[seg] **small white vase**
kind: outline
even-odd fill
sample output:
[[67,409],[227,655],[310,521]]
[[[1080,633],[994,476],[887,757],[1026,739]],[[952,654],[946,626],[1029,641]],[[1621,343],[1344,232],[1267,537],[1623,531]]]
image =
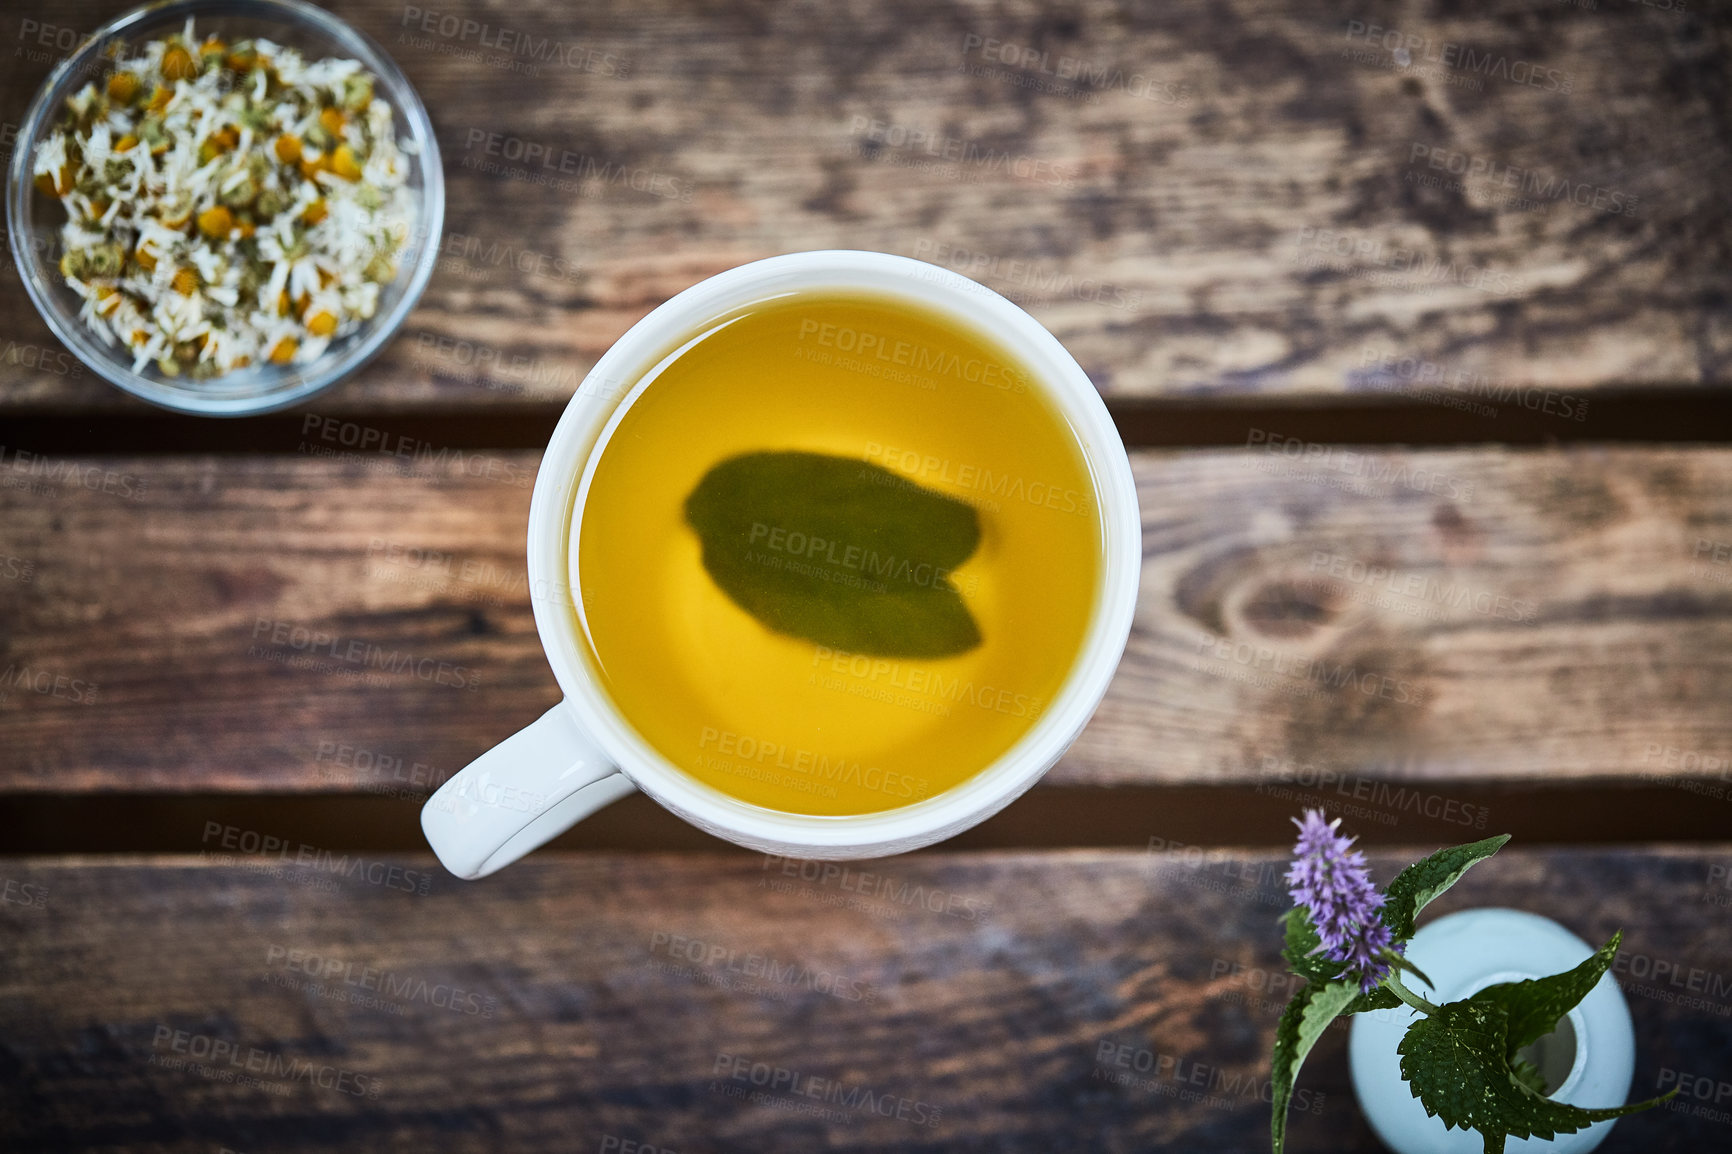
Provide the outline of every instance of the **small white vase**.
[[[1551,919],[1514,909],[1484,908],[1447,915],[1421,928],[1408,944],[1407,956],[1438,985],[1433,991],[1409,973],[1403,982],[1433,1003],[1454,1002],[1493,984],[1547,976],[1573,968],[1592,955],[1595,949]],[[1440,1118],[1429,1116],[1401,1076],[1397,1047],[1417,1012],[1405,1006],[1353,1016],[1348,1049],[1352,1078],[1361,1111],[1384,1144],[1399,1154],[1481,1154],[1484,1144],[1476,1131],[1447,1128]],[[1556,1100],[1586,1108],[1625,1104],[1634,1071],[1634,1036],[1631,1018],[1621,991],[1608,973],[1529,1057],[1539,1065]],[[1550,1140],[1509,1138],[1505,1153],[1584,1154],[1602,1144],[1614,1123],[1610,1120]]]

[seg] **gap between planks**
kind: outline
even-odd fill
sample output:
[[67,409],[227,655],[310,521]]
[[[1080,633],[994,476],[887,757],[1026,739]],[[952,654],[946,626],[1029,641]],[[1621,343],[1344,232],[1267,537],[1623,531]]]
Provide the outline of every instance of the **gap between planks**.
[[[1637,783],[1558,786],[1429,782],[1392,784],[1390,792],[1356,801],[1336,789],[1180,786],[1071,787],[1041,785],[998,815],[929,851],[1105,849],[1284,848],[1292,841],[1289,819],[1305,806],[1322,806],[1368,845],[1437,845],[1509,832],[1521,845],[1689,843],[1732,839],[1732,808],[1671,786]],[[212,827],[237,828],[335,852],[426,852],[418,817],[424,794],[408,791],[392,796],[373,793],[166,793],[14,794],[0,796],[0,855],[215,853]],[[633,795],[588,819],[550,844],[551,849],[577,852],[749,853],[697,830],[641,795]]]
[[[1105,398],[1127,448],[1245,447],[1257,433],[1320,443],[1411,446],[1528,445],[1587,442],[1713,444],[1732,442],[1732,390],[1682,388],[1600,389],[1576,395],[1529,390],[1539,407],[1569,395],[1569,413],[1490,402],[1494,415],[1455,406],[1482,403],[1464,395],[1430,402],[1410,397],[1364,398],[1233,396],[1170,398]],[[49,410],[7,416],[3,443],[11,448],[53,454],[293,453],[307,440],[332,441],[340,425],[380,436],[457,449],[539,449],[546,444],[565,406],[547,403],[491,412],[434,409],[377,413],[315,410],[221,421],[167,414],[130,405],[126,412],[72,414]]]

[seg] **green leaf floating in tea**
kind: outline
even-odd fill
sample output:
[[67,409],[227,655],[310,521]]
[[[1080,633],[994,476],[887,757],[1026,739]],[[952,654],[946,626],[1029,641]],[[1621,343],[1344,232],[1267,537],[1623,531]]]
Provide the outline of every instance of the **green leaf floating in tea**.
[[733,601],[771,629],[840,650],[879,656],[940,657],[962,653],[980,644],[979,628],[950,580],[950,572],[975,552],[981,532],[974,506],[910,482],[899,474],[862,460],[814,453],[788,451],[751,453],[724,460],[707,473],[685,502],[685,518],[701,539],[704,566],[716,583]]

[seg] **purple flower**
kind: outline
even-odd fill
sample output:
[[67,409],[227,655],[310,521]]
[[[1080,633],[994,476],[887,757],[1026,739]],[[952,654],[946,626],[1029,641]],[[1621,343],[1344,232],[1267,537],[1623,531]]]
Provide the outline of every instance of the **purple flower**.
[[1355,839],[1337,834],[1340,819],[1327,823],[1321,810],[1306,809],[1302,820],[1294,819],[1300,831],[1293,851],[1295,859],[1286,876],[1293,901],[1308,910],[1321,940],[1321,954],[1346,966],[1341,976],[1358,978],[1362,991],[1373,990],[1391,968],[1382,955],[1392,947],[1393,936],[1379,914],[1385,899],[1371,882],[1363,854],[1351,848]]

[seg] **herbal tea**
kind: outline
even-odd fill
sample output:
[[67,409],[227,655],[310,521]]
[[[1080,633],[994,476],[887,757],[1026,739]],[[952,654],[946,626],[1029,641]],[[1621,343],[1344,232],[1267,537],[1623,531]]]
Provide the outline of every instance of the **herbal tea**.
[[729,796],[773,811],[817,815],[862,815],[908,805],[958,786],[1012,748],[1040,717],[1069,677],[1094,610],[1103,550],[1094,483],[1071,428],[1029,373],[974,330],[905,302],[872,296],[784,296],[728,315],[666,365],[624,414],[596,463],[577,532],[577,607],[599,679],[622,716],[672,764]]

